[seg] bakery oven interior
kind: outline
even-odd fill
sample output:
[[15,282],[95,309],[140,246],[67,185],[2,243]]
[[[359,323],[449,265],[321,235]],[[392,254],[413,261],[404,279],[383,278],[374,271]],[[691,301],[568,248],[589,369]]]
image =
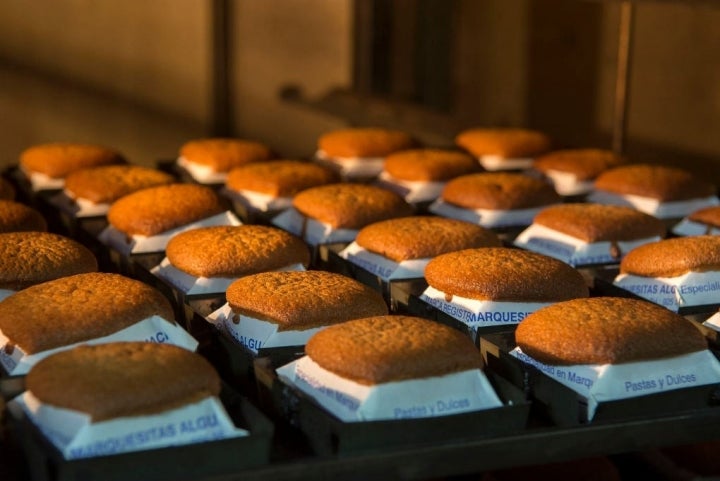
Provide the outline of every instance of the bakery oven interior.
[[[309,158],[321,133],[345,126],[373,125],[405,129],[430,146],[451,146],[454,134],[468,126],[522,126],[546,131],[558,147],[601,147],[623,152],[631,159],[684,167],[720,187],[720,4],[712,0],[623,1],[543,0],[277,0],[270,3],[250,0],[160,0],[149,2],[74,0],[0,1],[0,168],[16,166],[20,152],[29,145],[61,140],[98,143],[116,147],[134,163],[151,166],[176,156],[178,148],[188,139],[209,136],[234,136],[264,141],[285,158]],[[413,453],[404,453],[393,461],[411,463],[404,473],[409,478],[423,478],[412,467]],[[303,475],[285,468],[256,475],[299,479]],[[341,469],[346,473],[363,463],[346,460]],[[635,476],[656,476],[640,472],[635,460],[629,462]],[[314,465],[313,473],[333,472],[330,461],[325,469]],[[604,449],[594,447],[587,452],[602,454]],[[450,460],[458,457],[447,447]]]

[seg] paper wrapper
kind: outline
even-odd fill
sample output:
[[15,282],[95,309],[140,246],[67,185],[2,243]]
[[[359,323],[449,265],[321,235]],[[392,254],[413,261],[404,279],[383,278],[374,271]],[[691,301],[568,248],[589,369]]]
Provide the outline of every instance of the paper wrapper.
[[533,158],[508,158],[496,155],[483,155],[477,157],[478,161],[483,168],[488,171],[517,170],[522,170],[531,168],[534,160]]
[[359,246],[356,242],[353,242],[340,252],[339,256],[377,276],[385,281],[404,279],[424,278],[424,269],[432,258],[425,258],[408,260],[399,262],[395,262],[387,258],[371,252]]
[[522,352],[519,346],[509,353],[524,363],[534,366],[543,373],[587,399],[587,419],[592,420],[599,402],[625,399],[673,390],[720,383],[720,363],[710,351],[706,350],[675,357],[648,361],[617,364],[554,366],[541,363]]
[[221,191],[222,195],[252,210],[262,212],[279,211],[292,207],[292,197],[276,197],[265,194],[245,190],[237,191],[224,188]]
[[157,252],[164,251],[170,239],[177,234],[186,231],[202,227],[227,225],[234,226],[241,224],[240,220],[229,210],[214,216],[166,231],[154,236],[145,236],[137,235],[133,236],[128,239],[127,235],[121,232],[111,225],[109,225],[99,234],[99,240],[104,244],[113,248],[124,255],[133,254]]
[[94,203],[85,199],[73,198],[71,194],[65,190],[56,194],[50,198],[50,203],[62,211],[76,218],[95,217],[105,216],[109,210],[110,204],[106,203]]
[[72,344],[32,354],[26,354],[18,345],[8,349],[9,339],[0,331],[0,364],[9,375],[23,375],[28,373],[32,366],[41,360],[57,352],[67,350],[76,346],[128,341],[140,341],[172,344],[194,352],[199,343],[188,333],[178,325],[170,322],[161,317],[154,315],[109,335]]
[[[230,285],[240,277],[228,278],[214,277],[210,278],[206,277],[196,277],[186,273],[173,266],[166,256],[160,264],[151,269],[151,273],[160,278],[165,280],[187,295],[206,294],[215,294],[224,293]],[[293,264],[275,271],[304,271],[305,269],[302,264]]]
[[376,177],[382,172],[384,164],[384,157],[330,157],[323,150],[318,150],[315,154],[315,160],[319,163],[328,165],[340,173],[341,176],[346,179],[359,179],[372,177]]
[[64,189],[65,178],[53,178],[38,172],[28,172],[22,168],[20,169],[28,180],[33,191],[54,190]]
[[533,224],[517,236],[514,242],[515,246],[546,255],[563,261],[573,266],[600,264],[617,264],[626,253],[640,245],[661,240],[661,237],[657,236],[629,241],[618,241],[614,242],[604,241],[592,243],[588,243],[576,238],[538,224]]
[[709,318],[703,322],[703,325],[716,331],[720,332],[720,312],[717,312]]
[[271,221],[272,224],[299,237],[307,243],[313,246],[323,244],[352,242],[357,235],[358,230],[350,229],[336,229],[329,225],[306,217],[300,213],[294,208],[290,208],[275,216]]
[[594,187],[594,182],[591,180],[582,181],[578,179],[576,175],[570,173],[554,170],[549,170],[542,173],[544,177],[550,181],[558,194],[565,196],[573,196],[586,194],[592,191]]
[[531,224],[535,216],[542,210],[548,207],[547,205],[534,208],[507,210],[473,209],[467,209],[455,206],[440,199],[438,199],[429,206],[429,211],[441,216],[465,221],[480,225],[487,228],[494,228],[518,226],[526,226]]
[[662,219],[682,218],[701,208],[720,204],[720,202],[717,197],[713,196],[682,201],[662,202],[656,199],[634,195],[619,195],[603,191],[594,191],[588,195],[587,201],[597,203],[604,204],[629,206],[641,211]]
[[551,305],[553,303],[519,302],[480,300],[471,299],[453,295],[450,301],[446,300],[446,294],[430,286],[429,285],[420,297],[420,299],[470,327],[475,330],[485,327],[517,324],[530,314],[543,307]]
[[613,282],[614,285],[676,312],[681,308],[686,307],[720,304],[720,271],[708,271],[706,272],[689,272],[681,276],[652,278],[623,274],[619,274]]
[[4,300],[6,298],[11,295],[15,293],[17,291],[6,289],[0,289],[0,301]]
[[301,346],[306,344],[307,340],[326,326],[303,330],[279,331],[279,325],[243,315],[234,313],[228,303],[208,316],[207,320],[218,328],[228,338],[255,354],[262,348],[270,348],[290,346]]
[[441,194],[447,182],[431,181],[406,181],[394,178],[384,171],[379,176],[376,185],[394,192],[403,197],[406,202],[411,203],[416,203],[432,201],[438,198]]
[[215,397],[208,397],[198,402],[153,415],[123,417],[92,423],[88,415],[78,411],[54,407],[40,402],[31,392],[27,391],[10,402],[22,410],[62,454],[65,459],[76,459],[108,455],[231,438],[249,435],[248,431],[235,427],[220,401]]
[[186,171],[187,171],[190,176],[199,183],[208,184],[224,184],[227,178],[227,172],[218,172],[209,167],[208,166],[192,162],[181,156],[177,160],[177,164]]
[[371,386],[363,385],[341,377],[322,368],[306,356],[277,369],[277,373],[281,380],[314,398],[318,403],[342,421],[351,422],[392,419],[421,418],[448,415],[501,407],[502,403],[485,376],[479,369],[422,379],[383,383]]
[[672,228],[672,232],[676,235],[681,236],[716,235],[720,235],[720,228],[701,223],[695,222],[686,218],[682,220]]

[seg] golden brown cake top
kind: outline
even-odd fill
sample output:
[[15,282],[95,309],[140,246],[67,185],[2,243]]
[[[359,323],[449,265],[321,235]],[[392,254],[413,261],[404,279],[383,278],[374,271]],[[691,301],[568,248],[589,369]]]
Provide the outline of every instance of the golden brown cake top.
[[107,215],[109,223],[120,231],[128,235],[135,235],[152,236],[220,213],[225,210],[225,205],[216,192],[209,187],[196,184],[170,184],[143,189],[124,196],[116,201],[111,205]]
[[334,228],[359,229],[371,223],[392,218],[411,215],[412,207],[405,202],[403,198],[391,191],[371,185],[346,183],[338,183],[310,188],[299,193],[293,198],[293,205],[301,214],[329,225]]
[[65,143],[53,143],[37,145],[29,148],[22,152],[20,158],[20,166],[27,172],[37,172],[53,178],[63,178],[73,171],[89,167],[104,165],[124,163],[124,158],[119,152],[103,146],[88,144],[63,142]]
[[681,168],[657,165],[641,164],[635,164],[613,168],[601,174],[595,181],[595,189],[621,195],[634,195],[656,199],[662,201],[678,201],[696,198],[708,197],[715,194],[716,189],[713,185],[696,177],[691,173]]
[[131,165],[111,165],[78,170],[69,174],[65,179],[64,188],[72,198],[87,200],[96,204],[105,203],[109,204],[123,196],[142,189],[155,186],[173,183],[175,180],[173,176],[153,168]]
[[171,322],[175,321],[173,311],[168,300],[157,290],[142,282],[116,274],[95,272],[64,277],[32,286],[17,292],[0,302],[0,329],[10,342],[29,354],[109,335],[155,314]]
[[232,278],[277,269],[295,264],[309,265],[310,254],[307,246],[301,239],[278,228],[258,225],[241,225],[239,226],[216,226],[193,229],[176,235],[167,244],[166,255],[171,264],[179,270],[196,277],[219,277]]
[[313,163],[296,160],[277,160],[259,163],[253,163],[232,169],[229,173],[225,184],[232,191],[251,191],[275,197],[290,197],[303,190],[313,187],[337,182],[340,180],[338,173],[328,167]]
[[305,353],[319,366],[333,373],[361,384],[368,385],[445,375],[481,367],[479,352],[469,337],[459,331],[445,325],[417,317],[392,315],[359,319],[332,326],[313,335],[307,343]]
[[0,200],[14,200],[16,195],[15,189],[11,183],[4,178],[0,177]]
[[690,272],[720,271],[720,236],[705,235],[666,239],[660,241],[642,245],[631,250],[622,260],[620,266],[620,272],[645,277],[675,277]]
[[52,233],[42,232],[12,232],[0,234],[0,289],[20,290],[30,286],[62,277],[83,273],[94,272],[98,270],[98,265],[96,259],[91,251],[78,242],[69,238]]
[[542,254],[512,248],[496,247],[489,247],[451,252],[438,256],[429,262],[425,270],[425,277],[429,285],[449,296],[457,296],[479,300],[522,302],[555,302],[588,296],[588,288],[581,274],[566,263]]
[[699,330],[685,318],[665,308],[646,301],[626,298],[596,297],[584,299],[577,299],[559,303],[543,308],[529,315],[518,325],[515,335],[516,342],[524,353],[543,363],[557,365],[594,364],[616,364],[657,359],[681,355],[703,350],[707,348],[706,340]]
[[229,138],[209,138],[189,141],[180,148],[180,155],[191,162],[206,166],[217,172],[227,172],[233,168],[251,162],[264,161],[270,159],[272,155],[270,148],[260,142]]
[[551,143],[549,137],[541,132],[527,129],[511,128],[474,128],[460,132],[455,139],[456,144],[477,157],[485,155],[494,155],[509,158],[521,158],[534,157],[544,153],[550,149]]
[[688,219],[694,222],[705,224],[714,227],[720,228],[720,206],[712,206],[700,209],[692,213],[688,217]]
[[332,131],[324,134],[318,139],[318,149],[331,157],[383,157],[394,152],[412,147],[414,142],[410,135],[402,131],[382,128],[350,128]]
[[343,275],[322,271],[288,271],[284,272],[267,272],[244,277],[231,284],[226,293],[227,300],[234,313],[278,324],[278,331],[302,330],[335,324],[353,319],[388,314],[388,308],[382,296],[370,287]]
[[444,181],[458,176],[477,172],[481,170],[476,159],[463,152],[446,149],[433,149],[427,148],[400,151],[386,156],[383,169],[394,178],[406,181]]
[[464,208],[471,209],[510,210],[543,206],[560,202],[561,198],[550,184],[542,180],[518,173],[494,172],[487,172],[461,176],[451,180],[446,184],[442,194],[442,199],[447,202]]
[[37,231],[47,231],[47,222],[40,212],[24,204],[9,200],[0,200],[0,232]]
[[663,238],[666,232],[665,224],[655,217],[626,206],[605,205],[590,203],[570,203],[550,206],[538,213],[532,223],[544,226],[579,239],[589,243],[604,241],[627,241],[658,236]]
[[533,163],[533,168],[541,172],[556,171],[572,174],[579,180],[583,181],[595,179],[598,175],[606,170],[620,165],[626,162],[623,157],[609,150],[599,149],[568,149],[566,150],[559,150],[550,152],[535,159]]
[[468,222],[440,217],[424,216],[411,216],[382,221],[368,225],[360,230],[356,239],[358,245],[372,252],[397,262],[412,259],[430,258],[449,252],[463,249],[485,247],[498,247],[502,244],[496,234],[490,230]]
[[220,393],[220,378],[211,364],[200,355],[173,345],[144,342],[121,342],[96,345],[84,345],[52,355],[37,363],[26,377],[26,387],[39,401],[55,407],[74,410],[88,414],[94,422],[121,417],[158,414]]

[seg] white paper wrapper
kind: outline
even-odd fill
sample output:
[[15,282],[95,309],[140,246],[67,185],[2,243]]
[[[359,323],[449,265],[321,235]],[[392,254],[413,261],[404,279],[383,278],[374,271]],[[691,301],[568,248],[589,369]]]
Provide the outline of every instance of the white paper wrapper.
[[703,322],[703,325],[712,329],[716,331],[720,331],[720,312],[717,312],[709,318]]
[[77,218],[105,216],[111,204],[105,203],[97,204],[85,199],[77,198],[73,198],[71,194],[65,190],[50,197],[51,203],[61,210]]
[[[171,264],[166,256],[158,265],[151,269],[151,273],[167,281],[185,294],[191,295],[200,294],[216,294],[224,293],[227,289],[239,277],[229,278],[225,278],[215,277],[211,278],[205,277],[196,277],[186,273],[178,269]],[[293,264],[277,270],[278,271],[305,271],[303,264]]]
[[0,289],[0,301],[4,300],[6,298],[11,295],[15,293],[16,291],[11,290],[7,289]]
[[682,218],[701,208],[720,204],[720,202],[717,197],[713,196],[682,201],[662,202],[656,199],[634,195],[619,195],[603,191],[596,190],[588,195],[587,201],[597,203],[615,205],[622,205],[629,206],[641,211],[662,219]]
[[352,242],[357,235],[358,230],[350,229],[336,229],[329,225],[304,216],[295,209],[291,207],[274,217],[271,221],[272,224],[299,237],[312,246],[323,244]]
[[575,174],[554,170],[549,170],[542,173],[552,183],[557,193],[563,196],[570,196],[586,194],[592,191],[595,183],[591,180],[587,181],[580,181]]
[[553,303],[494,301],[482,301],[453,295],[451,301],[447,301],[445,293],[429,286],[419,298],[425,302],[444,312],[450,316],[462,322],[474,330],[485,327],[517,324],[530,314],[543,307],[551,305]]
[[195,403],[158,414],[141,416],[130,416],[92,423],[88,415],[78,411],[54,407],[42,403],[27,391],[10,402],[21,409],[63,455],[65,459],[76,459],[108,455],[245,436],[249,434],[246,430],[235,427],[220,401],[213,396]]
[[282,381],[293,386],[312,397],[328,411],[343,421],[350,422],[391,419],[421,418],[456,414],[500,407],[502,403],[484,375],[479,369],[422,379],[384,383],[371,386],[362,385],[341,377],[322,368],[306,356],[278,369],[277,373]]
[[[661,240],[659,236],[628,241],[620,241],[613,243],[606,241],[588,243],[576,238],[538,224],[532,224],[514,239],[514,245],[525,249],[543,254],[563,261],[573,266],[578,266],[596,264],[617,264],[626,253],[640,245]],[[612,253],[617,248],[621,257],[614,257]]]
[[526,226],[531,224],[535,216],[542,210],[550,206],[547,205],[534,208],[507,210],[473,209],[467,209],[455,206],[440,199],[438,199],[429,206],[429,211],[441,216],[465,221],[480,225],[487,228],[494,228],[520,226]]
[[146,236],[136,235],[128,239],[126,235],[109,224],[100,234],[98,238],[104,244],[111,247],[124,255],[133,254],[157,252],[164,251],[170,239],[177,234],[186,231],[202,227],[228,225],[232,226],[241,225],[240,221],[231,211],[226,211],[211,217],[169,230],[154,236]]
[[318,150],[315,154],[315,158],[318,162],[323,163],[330,164],[334,169],[339,171],[342,177],[349,180],[372,177],[378,176],[382,170],[384,165],[384,157],[330,157],[323,150]]
[[65,179],[63,178],[53,178],[38,172],[28,172],[22,168],[21,170],[29,181],[33,191],[54,190],[62,189],[64,187]]
[[681,276],[652,278],[623,274],[619,274],[614,281],[614,285],[676,312],[681,308],[685,307],[720,304],[720,271],[708,271],[706,272],[689,272]]
[[224,184],[227,178],[227,172],[218,172],[209,167],[208,166],[192,162],[182,156],[177,159],[177,164],[188,172],[193,179],[200,183],[207,184]]
[[223,196],[230,198],[234,202],[240,203],[243,206],[252,210],[263,212],[284,210],[292,206],[292,197],[276,197],[265,194],[245,190],[237,191],[224,188],[220,190]]
[[685,218],[672,228],[672,232],[676,235],[681,236],[713,235],[720,235],[720,228],[715,227],[705,224],[692,221],[686,218]]
[[619,364],[555,366],[543,364],[523,353],[518,347],[509,353],[523,362],[534,366],[542,372],[587,399],[587,419],[591,421],[600,402],[624,399],[685,388],[720,383],[720,363],[710,351],[706,350],[675,357],[648,361]]
[[430,201],[437,199],[441,194],[447,182],[431,181],[407,181],[394,178],[384,170],[379,176],[376,185],[394,192],[403,197],[406,202],[411,203],[416,203]]
[[385,281],[404,279],[424,278],[424,269],[432,258],[425,258],[408,260],[397,263],[387,258],[371,252],[359,246],[356,242],[353,242],[339,253],[339,256],[377,276]]
[[72,344],[28,355],[15,345],[9,354],[7,347],[9,339],[0,331],[0,363],[9,375],[20,375],[27,374],[32,366],[41,360],[57,352],[63,351],[81,345],[89,345],[128,341],[140,341],[172,344],[194,352],[199,343],[186,331],[178,325],[170,322],[159,316],[154,315],[109,335]]
[[533,163],[534,158],[508,158],[496,155],[483,155],[477,157],[480,164],[485,170],[491,171],[514,170],[522,170],[531,168]]
[[232,322],[235,315],[228,303],[208,316],[207,320],[214,325],[230,339],[257,355],[260,348],[270,348],[290,346],[300,346],[305,345],[308,339],[327,326],[320,327],[298,331],[278,331],[278,324],[272,323],[243,315],[237,315],[238,323]]

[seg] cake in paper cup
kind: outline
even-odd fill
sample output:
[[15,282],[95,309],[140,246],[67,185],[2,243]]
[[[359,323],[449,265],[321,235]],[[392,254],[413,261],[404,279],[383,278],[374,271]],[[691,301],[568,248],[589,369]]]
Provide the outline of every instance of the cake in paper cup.
[[661,240],[666,234],[665,224],[655,217],[626,206],[607,205],[588,203],[567,203],[548,207],[537,214],[531,225],[517,236],[513,242],[515,246],[541,253],[561,260],[573,266],[579,266],[603,264],[617,264],[626,253],[640,245]]
[[662,219],[681,218],[700,208],[719,204],[714,186],[681,168],[646,164],[636,164],[617,167],[604,172],[595,180],[595,189],[588,197],[588,201],[604,204],[627,205]]
[[683,308],[702,306],[717,306],[720,302],[720,236],[691,236],[667,239],[643,245],[630,251],[620,264],[619,273],[613,281],[614,285],[676,312]]
[[370,127],[365,128],[354,128],[340,129],[325,133],[319,137],[315,157],[318,162],[326,164],[338,171],[344,180],[362,180],[374,178],[382,171],[385,157],[394,152],[411,148],[416,143],[408,133],[399,130]]
[[672,232],[679,236],[710,235],[720,235],[720,206],[712,206],[703,208],[693,212],[686,217],[672,228]]
[[522,321],[515,332],[517,348],[510,353],[523,362],[535,366],[546,375],[574,391],[587,402],[587,419],[592,420],[599,402],[625,399],[673,390],[720,383],[720,363],[708,349],[704,336],[690,321],[669,310],[646,301],[624,298],[598,297],[573,300],[555,304],[535,312]]
[[587,194],[593,190],[595,179],[603,172],[627,162],[623,157],[609,150],[599,149],[567,149],[549,152],[535,159],[532,165],[532,170],[540,173],[551,182],[558,193],[563,196],[574,196]]
[[111,205],[107,215],[109,226],[98,236],[102,242],[125,254],[164,251],[169,240],[178,233],[195,228],[217,225],[240,225],[238,218],[226,209],[226,204],[214,190],[209,187],[197,184],[174,183],[143,189],[121,197]]
[[411,216],[386,220],[370,224],[360,230],[355,241],[340,252],[341,257],[386,281],[402,279],[423,278],[425,266],[432,258],[445,253],[465,249],[484,247],[499,247],[501,243],[497,235],[492,231],[475,224],[458,220],[432,216]]
[[258,225],[241,225],[239,226],[217,226],[194,229],[177,234],[168,242],[165,259],[151,270],[153,274],[166,280],[185,294],[199,294],[224,293],[232,282],[241,277],[261,272],[279,270],[304,270],[310,262],[310,253],[307,245],[299,238],[278,228]]
[[231,284],[226,293],[227,304],[208,316],[208,321],[215,325],[230,339],[256,355],[261,348],[269,348],[304,345],[313,334],[331,325],[358,318],[388,314],[388,309],[382,296],[370,287],[344,276],[324,271],[286,271],[261,273],[244,277]]
[[272,158],[272,153],[270,148],[262,143],[255,141],[231,138],[204,138],[189,141],[181,146],[177,162],[179,166],[186,170],[195,181],[205,184],[221,184],[225,183],[229,171],[236,167],[249,163],[265,161]]
[[315,163],[297,160],[272,160],[274,161],[252,163],[234,168],[229,172],[225,185],[225,193],[232,199],[239,202],[247,209],[260,212],[277,211],[289,208],[292,204],[292,198],[301,191],[317,186],[339,182],[338,173],[328,167]]
[[35,145],[24,150],[21,154],[19,162],[20,169],[28,179],[34,191],[63,189],[65,177],[72,172],[85,168],[106,165],[126,163],[124,157],[117,151],[109,147],[92,144],[67,142],[59,142]]
[[483,168],[488,171],[509,170],[518,170],[530,168],[534,158],[548,151],[552,145],[548,135],[535,130],[518,128],[472,128],[460,132],[455,139],[456,144],[476,157]]
[[435,417],[501,407],[502,403],[481,370],[481,357],[470,338],[453,328],[421,318],[408,316],[377,316],[345,322],[320,331],[311,338],[305,348],[306,356],[276,370],[280,379],[311,397],[330,413],[344,422]]
[[81,346],[52,355],[35,365],[26,378],[26,391],[12,401],[62,454],[65,459],[78,459],[210,441],[248,435],[247,431],[235,427],[219,398],[221,381],[214,368],[200,355],[172,345],[137,342],[121,342],[90,346]]
[[474,330],[495,326],[515,326],[532,312],[557,302],[588,296],[588,288],[581,274],[566,263],[542,254],[505,247],[487,247],[452,252],[435,257],[426,265],[425,276],[429,286],[419,298]]
[[550,184],[542,180],[518,173],[496,172],[489,172],[460,176],[449,181],[444,188],[440,197],[430,205],[429,211],[438,215],[476,223],[488,228],[497,228],[526,226],[531,224],[533,219],[538,212],[549,205],[560,203],[561,199]]
[[117,274],[93,272],[63,277],[25,288],[0,301],[0,363],[7,373],[13,375],[25,374],[38,361],[58,351],[65,350],[80,344],[99,344],[117,341],[140,341],[175,344],[190,350],[197,348],[197,341],[175,323],[173,311],[169,301],[157,290],[141,282]]
[[293,206],[272,219],[273,224],[303,238],[310,245],[337,243],[350,243],[356,238],[358,230],[369,224],[387,219],[412,215],[413,209],[398,194],[376,186],[354,183],[335,183],[311,188],[298,193],[293,200]]
[[24,204],[10,200],[0,200],[0,232],[39,231],[47,231],[47,223],[44,217],[39,211]]
[[466,153],[455,150],[427,148],[423,149],[413,149],[401,151],[388,155],[385,159],[383,170],[378,177],[377,184],[401,195],[409,203],[414,204],[433,201],[440,195],[447,181],[459,176],[477,172],[481,169],[475,159]]

